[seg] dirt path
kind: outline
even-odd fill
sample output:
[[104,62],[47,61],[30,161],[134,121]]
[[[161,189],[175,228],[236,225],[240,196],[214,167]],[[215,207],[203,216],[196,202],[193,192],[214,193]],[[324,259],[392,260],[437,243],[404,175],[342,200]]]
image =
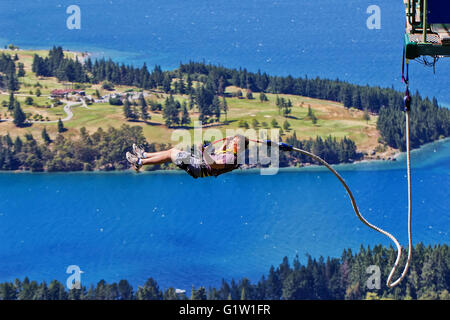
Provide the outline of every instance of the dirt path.
[[[89,108],[84,101],[80,102],[76,101],[77,102],[61,100],[63,101],[61,102],[66,103],[66,104],[63,109],[66,114],[66,117],[60,120],[62,121],[64,122],[69,121],[73,118],[74,113],[73,115],[72,107],[82,104],[84,108]],[[43,121],[39,121],[29,120],[26,122],[31,123],[57,123],[59,120]],[[13,119],[5,119],[2,121],[8,121],[12,123]]]

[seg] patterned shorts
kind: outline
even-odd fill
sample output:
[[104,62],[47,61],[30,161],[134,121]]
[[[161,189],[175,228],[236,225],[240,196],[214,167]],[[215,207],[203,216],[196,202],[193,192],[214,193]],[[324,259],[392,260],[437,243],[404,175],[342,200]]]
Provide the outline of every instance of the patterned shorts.
[[174,162],[178,167],[185,171],[194,178],[210,176],[210,170],[206,163],[200,157],[196,156],[191,153],[184,151],[178,153]]

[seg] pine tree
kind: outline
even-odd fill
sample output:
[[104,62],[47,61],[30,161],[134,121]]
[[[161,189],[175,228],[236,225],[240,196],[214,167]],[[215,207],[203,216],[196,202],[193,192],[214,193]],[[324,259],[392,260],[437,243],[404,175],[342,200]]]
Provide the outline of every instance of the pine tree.
[[191,120],[187,109],[186,102],[183,103],[183,108],[181,121],[181,125],[187,125],[191,123]]
[[185,94],[186,92],[186,87],[183,79],[180,79],[178,82],[178,93],[181,94]]
[[29,106],[33,105],[33,98],[28,96],[25,100],[25,104],[27,105],[31,105]]
[[256,130],[257,128],[258,130],[259,124],[259,123],[257,119],[253,119],[252,122],[252,128]]
[[24,65],[23,63],[18,63],[18,71],[17,76],[20,77],[24,77],[26,73],[25,74]]
[[283,102],[283,106],[282,104],[283,110],[283,116],[286,117],[291,113],[292,103],[290,99],[289,99],[287,103],[284,100]]
[[316,124],[318,120],[313,111],[310,105],[308,105],[308,110],[307,117],[310,118],[313,124]]
[[200,287],[198,290],[195,290],[194,286],[192,286],[191,299],[192,300],[206,300],[207,298],[206,290],[204,287]]
[[162,294],[157,283],[153,278],[149,278],[146,282],[144,286],[145,287],[139,287],[136,293],[136,299],[139,300],[161,300],[162,298]]
[[149,114],[148,113],[148,106],[142,93],[139,97],[139,103],[141,110],[141,119],[145,121],[149,120],[151,118]]
[[163,296],[163,300],[178,300],[179,298],[177,294],[175,289],[171,287],[164,292]]
[[45,127],[44,127],[41,133],[42,138],[47,145],[51,143],[51,140],[47,132]]
[[15,103],[14,93],[15,92],[11,91],[9,97],[8,110],[10,110],[10,111],[14,109]]
[[166,98],[163,109],[163,118],[165,121],[166,126],[170,127],[174,125],[178,125],[180,123],[179,112],[181,107],[180,103],[175,101],[173,95],[170,95],[170,97]]
[[22,151],[23,143],[23,141],[19,138],[21,137],[17,136],[14,142],[14,152],[17,153]]
[[128,120],[134,119],[134,115],[131,109],[129,100],[126,98],[124,102],[123,110],[125,118]]
[[267,95],[263,92],[261,92],[259,96],[259,98],[262,103],[268,101]]
[[221,106],[220,101],[218,97],[219,96],[214,96],[212,104],[212,110],[213,112],[217,122],[221,121],[220,120],[221,110]]
[[270,300],[280,300],[282,292],[282,286],[278,273],[275,271],[273,266],[271,266],[268,277],[266,281],[266,298]]
[[171,116],[171,106],[169,98],[166,98],[162,111],[163,113],[163,118],[167,127],[169,127],[172,125]]
[[310,105],[308,105],[308,110],[307,117],[312,118],[313,112]]
[[227,117],[228,107],[227,102],[225,97],[223,97],[222,100],[222,109],[225,115],[225,122],[227,122]]
[[366,107],[364,110],[363,116],[363,120],[365,120],[367,124],[368,124],[368,123],[370,120],[370,116]]
[[26,119],[26,115],[25,114],[22,110],[19,102],[17,101],[16,101],[14,109],[14,116],[13,123],[18,127],[22,127],[25,123]]
[[19,90],[20,86],[19,87],[19,82],[15,73],[15,68],[10,70],[10,72],[6,74],[7,82],[7,87],[9,91],[15,91]]
[[247,300],[247,297],[246,288],[242,287],[241,292],[241,296],[240,300]]
[[218,85],[217,92],[219,96],[224,96],[226,88],[226,81],[222,75],[219,79]]
[[192,110],[194,108],[195,104],[195,99],[192,93],[190,93],[189,96],[189,110]]
[[132,300],[133,298],[133,289],[131,285],[129,284],[127,280],[120,280],[118,284],[118,290],[120,297],[121,300]]
[[59,118],[57,126],[58,128],[58,133],[62,133],[66,131],[66,130],[61,119]]
[[192,80],[190,74],[188,74],[187,77],[187,81],[186,90],[189,95],[193,94],[192,93],[192,88],[193,90],[192,84]]
[[171,91],[171,79],[169,75],[167,73],[164,77],[163,84],[163,89],[165,93],[170,93]]
[[282,113],[281,112],[282,107],[284,102],[284,98],[280,98],[277,94],[276,101],[276,105],[278,108],[278,114]]

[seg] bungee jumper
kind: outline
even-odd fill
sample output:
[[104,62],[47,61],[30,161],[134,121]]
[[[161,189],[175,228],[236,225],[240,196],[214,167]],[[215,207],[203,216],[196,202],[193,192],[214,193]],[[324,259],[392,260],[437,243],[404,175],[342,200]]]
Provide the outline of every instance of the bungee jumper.
[[[248,148],[249,143],[249,139],[242,135],[236,135],[224,138],[208,145],[203,145],[199,147],[200,152],[189,152],[174,148],[163,151],[151,153],[146,152],[135,144],[132,145],[133,153],[127,152],[126,157],[128,161],[137,172],[143,165],[156,165],[171,162],[194,178],[200,178],[213,176],[216,177],[222,174],[233,171],[242,165],[244,161],[240,161]],[[223,141],[222,146],[216,150],[213,149],[213,144]]]

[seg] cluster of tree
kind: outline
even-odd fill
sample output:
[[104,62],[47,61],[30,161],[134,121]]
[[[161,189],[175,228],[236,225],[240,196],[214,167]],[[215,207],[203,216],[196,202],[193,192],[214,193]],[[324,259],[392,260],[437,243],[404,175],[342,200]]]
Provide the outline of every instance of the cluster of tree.
[[168,73],[162,71],[160,66],[155,66],[152,72],[149,72],[145,63],[141,68],[139,68],[117,63],[112,61],[111,59],[107,60],[103,59],[97,60],[93,63],[89,57],[84,66],[86,71],[90,76],[90,82],[95,83],[103,81],[109,81],[114,84],[123,85],[134,86],[145,89],[151,89],[156,88],[159,86],[167,86],[167,81],[169,81],[169,88],[171,79],[168,75]]
[[[186,84],[183,78],[177,79],[179,80],[174,80],[173,93],[178,94],[190,94],[192,91],[193,90],[192,81],[190,77],[191,76],[187,76],[187,82]],[[169,91],[170,93],[170,88]]]
[[[346,137],[338,141],[335,137],[329,136],[324,139],[318,136],[314,139],[302,140],[298,140],[294,131],[293,135],[286,138],[286,143],[290,144],[297,148],[305,150],[313,153],[320,157],[330,164],[345,163],[352,162],[358,160],[362,157],[362,154],[358,153],[354,141]],[[304,155],[297,152],[286,153],[284,152],[280,152],[280,166],[284,167],[289,166],[293,166],[297,163],[315,163],[314,160]]]
[[167,73],[164,73],[159,66],[156,66],[151,74],[144,63],[143,68],[137,68],[113,62],[110,58],[109,60],[102,59],[93,61],[89,58],[83,63],[75,59],[65,57],[62,47],[53,47],[49,52],[48,57],[43,58],[37,55],[34,56],[32,67],[32,71],[39,76],[54,76],[62,81],[66,81],[83,83],[87,82],[94,83],[99,83],[103,81],[107,81],[113,84],[134,86],[146,89],[156,88],[163,85],[165,79],[167,82]]
[[62,47],[53,47],[49,52],[48,56],[44,58],[36,54],[34,56],[32,66],[32,71],[38,76],[51,77],[55,77],[59,80],[63,81],[78,82],[82,83],[89,81],[89,78],[83,67],[82,63],[78,61],[78,57],[74,60],[70,58],[65,57]]
[[[284,130],[288,131],[291,129],[291,125],[286,119],[283,123],[281,128],[278,122],[274,117],[270,123],[273,129],[274,128],[279,129],[279,135],[284,135]],[[265,121],[260,122],[256,119],[252,119],[251,124],[252,129],[258,130],[260,128],[267,129],[269,128],[269,124]],[[250,127],[250,126],[246,120],[241,120],[237,123],[239,128],[249,129]]]
[[166,100],[162,109],[165,123],[168,127],[171,127],[181,125],[186,125],[191,122],[188,111],[196,107],[199,113],[199,120],[204,124],[212,122],[219,122],[223,111],[225,115],[225,122],[227,119],[228,106],[225,97],[219,97],[210,86],[205,85],[190,89],[189,94],[189,103],[185,103],[181,104],[173,98],[172,94]]
[[3,106],[7,108],[9,113],[13,116],[13,123],[18,127],[22,127],[26,125],[27,116],[26,115],[23,111],[19,102],[15,97],[14,95],[14,91],[11,91],[9,97],[9,101],[4,104]]
[[175,100],[172,94],[165,99],[164,105],[162,109],[163,113],[163,118],[165,122],[166,126],[170,127],[179,126],[179,125],[184,126],[189,125],[191,122],[186,102],[184,101],[182,105],[178,100]]
[[[142,127],[123,125],[120,129],[110,128],[105,132],[101,127],[94,134],[89,134],[85,128],[81,128],[79,138],[70,138],[63,135],[66,130],[61,120],[58,120],[58,134],[53,141],[45,128],[41,132],[41,143],[36,140],[32,134],[27,133],[22,138],[18,136],[12,139],[10,135],[0,136],[0,170],[29,170],[35,172],[43,171],[54,172],[59,171],[122,170],[130,167],[123,155],[129,150],[132,143],[142,145],[150,152],[165,150],[165,145],[148,144],[144,136]],[[333,137],[311,139],[303,141],[298,140],[294,132],[293,136],[287,138],[286,142],[300,148],[313,152],[332,164],[357,160],[361,155],[356,152],[356,147],[353,141],[347,138],[338,141]],[[295,166],[299,161],[310,164],[312,160],[296,153],[280,153],[280,167]],[[181,124],[188,125],[186,105],[182,107],[181,117],[177,121]],[[168,169],[169,166],[153,166],[152,169]],[[166,103],[177,105],[174,100],[168,98]]]
[[312,79],[288,76],[285,77],[273,76],[258,71],[257,73],[249,72],[245,69],[235,69],[196,62],[190,62],[186,64],[181,64],[177,71],[184,74],[189,74],[192,79],[210,85],[219,93],[222,89],[221,87],[232,85],[250,90],[253,92],[266,92],[278,94],[291,94],[320,99],[336,101],[342,103],[347,107],[352,107],[363,110],[366,109],[372,112],[378,112],[382,106],[393,105],[402,105],[403,95],[399,92],[389,88],[385,88],[355,85],[342,81],[316,78]]
[[[124,114],[126,119],[131,120],[136,120],[141,119],[142,121],[146,121],[151,119],[151,117],[148,111],[148,105],[143,95],[144,94],[140,94],[138,101],[138,102],[133,101],[132,103],[126,98],[123,103],[124,107],[123,108]],[[122,102],[119,98],[120,104],[122,104]]]
[[318,120],[316,116],[315,115],[315,114],[310,105],[308,105],[308,109],[307,116],[311,120],[313,124],[316,124]]
[[[145,138],[141,127],[124,125],[120,129],[110,128],[106,131],[100,128],[94,134],[89,134],[85,128],[81,128],[79,138],[75,139],[67,138],[59,133],[53,141],[44,128],[42,132],[42,143],[38,142],[31,134],[26,134],[23,138],[17,137],[13,140],[9,134],[0,137],[0,170],[62,171],[99,170],[120,170],[130,167],[124,156],[127,151],[131,151],[131,144],[134,143],[142,145],[151,152],[158,151],[155,144],[148,144]],[[58,127],[58,132],[65,132],[61,121]]]
[[[223,279],[220,288],[192,287],[189,298],[185,293],[177,293],[175,288],[161,289],[153,278],[149,278],[143,286],[138,286],[136,292],[126,279],[110,285],[101,279],[95,286],[67,289],[58,281],[54,280],[49,283],[32,281],[26,278],[22,281],[0,283],[0,300],[187,300],[332,300],[389,299],[433,299],[450,300],[450,253],[448,245],[430,246],[426,247],[420,243],[415,246],[413,254],[414,258],[407,277],[395,288],[389,289],[383,284],[396,258],[396,252],[392,247],[388,248],[377,245],[373,249],[361,247],[358,253],[353,254],[350,249],[344,251],[340,258],[321,257],[317,260],[308,255],[306,264],[302,264],[297,255],[291,264],[286,256],[277,268],[271,267],[267,276],[263,276],[255,285],[247,278],[228,282]],[[376,266],[381,269],[379,289],[375,280],[368,279],[373,274],[366,271],[369,266]]]
[[[435,98],[432,102],[428,98],[423,99],[417,92],[412,98],[410,123],[411,123],[410,137],[411,141],[411,147],[416,148],[426,143],[450,136],[450,110],[448,109],[439,107]],[[405,121],[405,115],[400,106],[390,105],[380,109],[379,116],[377,123],[377,127],[380,132],[384,142],[390,146],[405,151],[405,136],[406,132]]]
[[198,87],[193,94],[198,110],[200,113],[199,120],[203,123],[207,123],[210,119],[214,119],[211,121],[220,121],[221,112],[227,110],[225,98],[222,98],[222,102],[220,101],[219,96],[215,94],[214,89],[210,86],[206,85]]
[[293,106],[291,101],[290,99],[286,100],[285,98],[281,98],[277,96],[276,103],[277,106],[280,114],[282,113],[284,117],[286,117],[291,113],[292,107]]
[[265,102],[269,101],[268,97],[267,96],[264,92],[261,92],[259,96],[260,103],[261,102]]
[[8,54],[2,53],[0,55],[0,73],[4,74],[3,76],[0,74],[0,88],[4,88],[10,91],[15,91],[19,90],[20,86],[19,84],[18,77],[24,76],[23,64],[19,64],[21,65],[19,72],[16,72],[16,68],[15,61],[17,61]]

